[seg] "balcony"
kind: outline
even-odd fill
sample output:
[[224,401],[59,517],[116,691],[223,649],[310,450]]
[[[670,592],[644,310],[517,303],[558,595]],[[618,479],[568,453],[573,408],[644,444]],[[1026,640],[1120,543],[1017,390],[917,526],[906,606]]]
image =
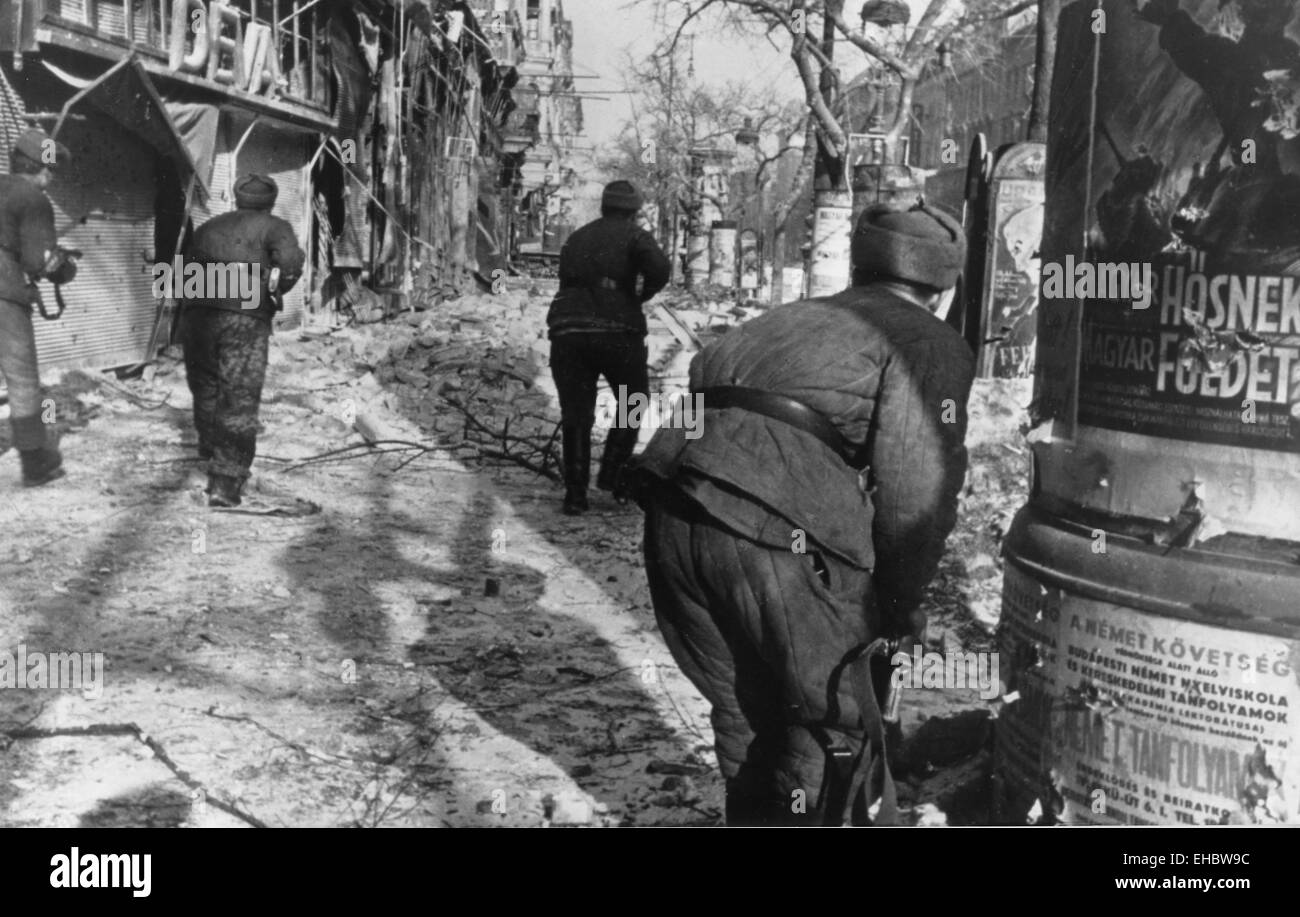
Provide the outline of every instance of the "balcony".
[[[40,41],[100,53],[94,42],[137,50],[155,72],[170,73],[187,82],[197,80],[224,91],[254,95],[268,101],[279,100],[301,103],[327,110],[330,103],[329,65],[324,34],[325,16],[307,0],[231,0],[220,13],[210,0],[202,10],[191,9],[186,27],[176,30],[173,0],[45,0],[44,4],[28,2],[23,5],[44,8]],[[197,35],[192,26],[199,15],[218,17]],[[174,34],[183,41],[174,48]]]

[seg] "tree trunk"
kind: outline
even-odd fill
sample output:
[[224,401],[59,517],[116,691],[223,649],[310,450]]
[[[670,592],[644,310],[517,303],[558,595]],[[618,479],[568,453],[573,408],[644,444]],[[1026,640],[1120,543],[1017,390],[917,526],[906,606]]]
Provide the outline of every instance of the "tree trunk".
[[[851,234],[852,196],[846,173],[846,150],[837,146],[838,138],[828,136],[823,130],[817,137],[818,150],[814,175],[814,205],[813,248],[809,275],[806,279],[809,296],[814,297],[834,294],[843,290],[849,283],[849,242]],[[831,16],[824,16],[821,53],[825,56],[820,79],[821,100],[826,109],[833,110],[836,103],[836,77],[832,64],[834,52],[836,29]],[[843,5],[842,0],[827,0],[828,9],[834,6],[837,13]]]
[[798,167],[789,192],[775,209],[774,216],[772,302],[778,304],[782,301],[783,277],[786,256],[788,224],[794,206],[802,199],[810,184],[816,152],[813,135],[813,119],[809,118],[805,134],[805,142]]
[[917,79],[907,76],[901,80],[898,90],[897,103],[890,126],[885,135],[886,161],[892,163],[905,164],[899,153],[902,138],[910,126],[912,105]]
[[[818,151],[814,176],[814,187],[818,190],[845,191],[849,189],[845,177],[844,160],[840,150],[835,145],[839,138],[832,136],[825,130],[817,133]],[[836,75],[831,64],[834,58],[836,30],[832,20],[828,15],[824,18],[821,50],[827,60],[820,72],[819,87],[821,99],[827,110],[833,112],[836,106],[837,96]],[[842,1],[833,5],[842,6]]]
[[1047,138],[1051,82],[1057,44],[1057,21],[1061,8],[1061,0],[1039,0],[1036,34],[1036,46],[1033,93],[1026,138],[1031,141],[1046,142]]

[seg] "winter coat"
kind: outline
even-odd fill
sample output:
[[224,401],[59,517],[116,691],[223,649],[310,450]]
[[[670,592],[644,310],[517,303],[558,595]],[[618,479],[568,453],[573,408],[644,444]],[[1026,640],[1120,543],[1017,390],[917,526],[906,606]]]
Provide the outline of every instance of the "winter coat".
[[[182,299],[186,306],[205,306],[235,311],[269,320],[280,307],[279,296],[291,290],[301,276],[306,258],[289,223],[265,211],[246,209],[239,209],[211,218],[196,230],[186,248],[185,261],[203,264],[240,265],[258,265],[258,291],[253,309],[239,296],[215,297],[209,289],[200,297]],[[268,288],[271,270],[276,267],[281,271],[276,295],[270,295]]]
[[43,191],[27,180],[15,175],[0,175],[0,299],[27,306],[37,301],[37,288],[29,279],[29,275],[38,275],[58,248],[52,205]]
[[[547,322],[551,333],[576,330],[611,330],[646,334],[647,326],[641,307],[669,282],[671,271],[670,263],[652,236],[629,219],[603,217],[573,231],[560,252],[560,288],[548,312]],[[637,291],[638,276],[644,279],[641,291]]]
[[934,315],[878,286],[855,287],[835,296],[783,305],[731,331],[696,355],[689,370],[692,392],[726,384],[755,388],[797,399],[832,422],[849,447],[852,465],[816,436],[777,420],[739,408],[705,409],[694,423],[659,428],[638,463],[648,472],[673,483],[727,529],[758,544],[798,551],[803,538],[857,567],[872,570],[882,614],[894,625],[906,621],[936,572],[946,538],[956,523],[957,498],[966,472],[966,406],[974,374],[974,357],[960,335]]

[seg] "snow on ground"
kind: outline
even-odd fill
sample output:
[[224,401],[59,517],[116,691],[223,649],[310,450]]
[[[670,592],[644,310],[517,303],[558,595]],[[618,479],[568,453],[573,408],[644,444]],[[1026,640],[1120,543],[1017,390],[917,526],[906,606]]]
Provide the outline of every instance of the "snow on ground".
[[[304,516],[212,512],[205,507],[182,368],[165,359],[148,382],[77,373],[47,378],[63,429],[68,477],[42,489],[22,490],[13,452],[0,459],[0,650],[103,652],[103,694],[0,689],[0,823],[15,825],[712,825],[721,822],[722,800],[706,706],[672,662],[657,632],[640,564],[640,512],[595,494],[592,514],[574,519],[558,514],[559,485],[529,469],[556,472],[555,406],[542,331],[548,291],[513,288],[496,297],[468,297],[386,322],[327,333],[277,334],[262,414],[264,427],[251,492],[254,505],[320,509]],[[949,648],[989,649],[1001,585],[1000,537],[1024,497],[1028,458],[1018,435],[1028,382],[978,382],[972,399],[971,468],[959,526],[929,600],[933,638]],[[972,691],[915,691],[905,697],[901,797],[922,823],[972,823],[986,819],[990,707]],[[656,325],[650,355],[666,390],[682,385],[690,353]],[[390,440],[440,446],[423,451],[393,445],[354,449],[305,464],[301,460],[364,443],[353,427],[357,417]],[[684,301],[701,332],[744,317]],[[505,459],[485,457],[485,447],[510,419]]]

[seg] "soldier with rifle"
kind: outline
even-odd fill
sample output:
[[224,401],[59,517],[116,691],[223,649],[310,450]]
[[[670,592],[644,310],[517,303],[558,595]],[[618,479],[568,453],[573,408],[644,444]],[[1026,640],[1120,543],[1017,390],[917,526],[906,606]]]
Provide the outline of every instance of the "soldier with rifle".
[[58,246],[52,205],[45,193],[53,179],[54,171],[69,163],[69,150],[35,127],[22,133],[10,152],[10,174],[0,176],[0,369],[8,388],[13,443],[20,456],[23,486],[39,486],[64,476],[57,432],[46,426],[42,414],[38,359],[31,314],[33,305],[40,305],[42,314],[47,316],[37,283],[40,279],[53,282],[58,296],[58,285],[72,281],[77,271],[75,253]]

